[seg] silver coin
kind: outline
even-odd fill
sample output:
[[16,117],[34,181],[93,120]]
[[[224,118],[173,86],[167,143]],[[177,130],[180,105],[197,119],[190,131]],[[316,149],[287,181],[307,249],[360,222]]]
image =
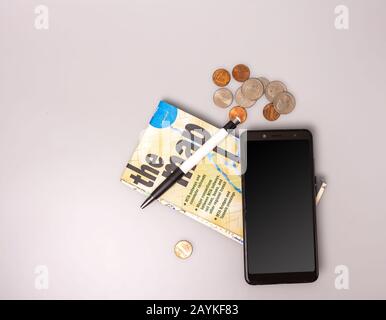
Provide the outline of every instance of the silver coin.
[[276,95],[282,92],[287,91],[287,88],[285,84],[279,81],[273,81],[268,84],[265,91],[265,95],[268,100],[268,101],[273,102],[274,99]]
[[235,94],[235,98],[237,105],[238,105],[245,108],[249,108],[253,106],[256,102],[256,100],[251,100],[245,97],[242,92],[241,88],[242,87],[238,88]]
[[244,82],[241,88],[242,93],[244,97],[250,100],[258,100],[264,93],[264,86],[260,80],[256,78],[250,78]]
[[232,104],[233,100],[233,95],[231,91],[229,89],[225,88],[221,88],[221,89],[216,90],[213,96],[213,101],[215,105],[221,108],[226,108]]
[[278,94],[274,97],[273,103],[274,107],[277,112],[281,114],[287,114],[293,111],[296,105],[296,101],[294,96],[291,93],[287,92],[282,92]]
[[263,77],[259,77],[258,79],[260,80],[264,87],[264,91],[265,91],[268,84],[269,84],[269,80],[267,78]]

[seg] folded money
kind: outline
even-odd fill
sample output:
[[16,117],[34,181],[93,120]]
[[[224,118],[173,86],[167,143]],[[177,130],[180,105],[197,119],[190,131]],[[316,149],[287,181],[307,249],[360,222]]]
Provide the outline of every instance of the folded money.
[[[242,244],[242,207],[239,144],[239,139],[233,135],[229,135],[226,139],[210,153],[191,171],[186,175],[160,198],[161,203],[169,206],[238,242]],[[120,181],[143,193],[149,194],[180,164],[189,157],[216,132],[218,128],[168,103],[161,101],[131,158],[128,162]]]

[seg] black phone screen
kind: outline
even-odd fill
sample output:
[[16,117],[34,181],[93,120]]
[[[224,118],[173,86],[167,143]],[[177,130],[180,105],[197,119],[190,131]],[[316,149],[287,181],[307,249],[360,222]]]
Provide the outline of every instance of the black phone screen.
[[[255,275],[262,275],[262,282],[305,282],[309,280],[315,280],[317,270],[316,249],[314,172],[313,165],[312,139],[306,134],[305,138],[289,139],[252,139],[248,137],[247,146],[247,160],[246,171],[243,176],[244,216],[245,258],[247,277],[251,279]],[[275,279],[271,274],[282,274],[282,276]],[[263,279],[266,274],[268,279]],[[303,273],[308,276],[302,277]]]

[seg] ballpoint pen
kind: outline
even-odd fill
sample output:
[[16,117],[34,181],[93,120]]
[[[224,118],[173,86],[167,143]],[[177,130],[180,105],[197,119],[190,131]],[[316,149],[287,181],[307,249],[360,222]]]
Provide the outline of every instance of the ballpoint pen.
[[179,180],[183,175],[187,173],[193,168],[207,155],[227,137],[229,133],[229,131],[235,129],[241,122],[240,118],[236,118],[230,121],[197,150],[195,153],[186,160],[167,177],[150,195],[143,203],[140,208],[143,209],[157,199]]

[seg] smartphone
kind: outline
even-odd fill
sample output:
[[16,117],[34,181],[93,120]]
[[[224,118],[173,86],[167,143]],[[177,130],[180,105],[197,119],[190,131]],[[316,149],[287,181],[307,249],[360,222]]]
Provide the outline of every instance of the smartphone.
[[242,165],[243,215],[245,279],[250,284],[302,283],[315,281],[318,277],[317,239],[315,208],[315,182],[313,152],[313,141],[311,132],[307,130],[275,130],[273,131],[247,131],[241,135]]

